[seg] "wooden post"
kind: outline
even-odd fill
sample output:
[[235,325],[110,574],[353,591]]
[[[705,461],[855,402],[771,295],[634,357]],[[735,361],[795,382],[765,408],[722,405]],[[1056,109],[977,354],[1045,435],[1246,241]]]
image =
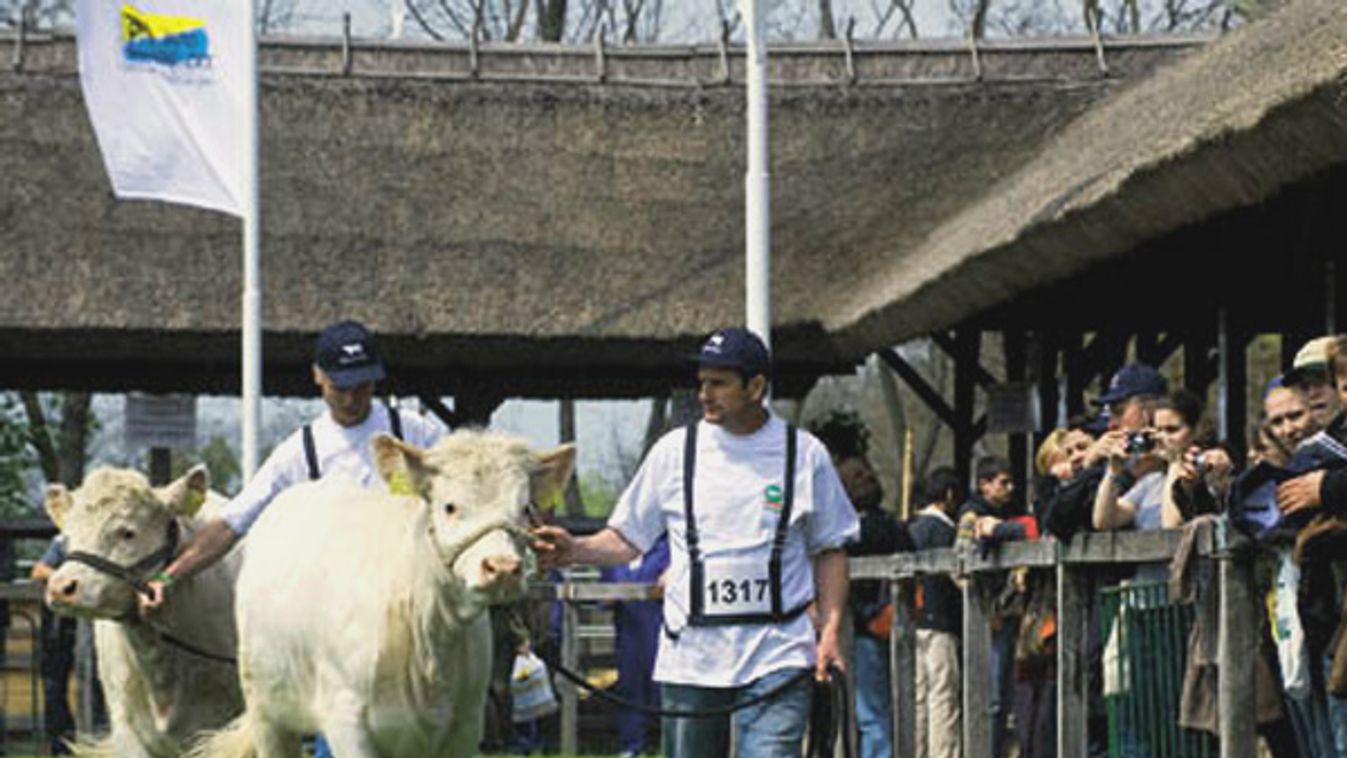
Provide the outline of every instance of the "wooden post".
[[[1028,433],[1013,433],[1008,436],[1008,448],[1013,474],[1016,480],[1017,498],[1023,498],[1027,508],[1032,506],[1031,492],[1034,479],[1031,460],[1032,431]],[[1006,369],[1006,383],[1022,382],[1027,379],[1028,346],[1025,336],[1019,332],[1003,332],[1003,347]]]
[[150,469],[149,478],[152,486],[162,486],[168,484],[171,480],[171,449],[163,447],[152,447],[150,451]]
[[1059,561],[1056,569],[1057,581],[1057,673],[1058,681],[1057,726],[1057,756],[1087,756],[1089,743],[1088,731],[1089,705],[1087,652],[1089,647],[1088,626],[1090,607],[1090,582],[1084,572]]
[[992,738],[992,720],[989,714],[991,678],[990,663],[992,640],[989,617],[983,596],[983,577],[979,574],[970,574],[964,590],[963,647],[963,748],[965,756],[985,756],[991,754]]
[[96,663],[94,651],[94,639],[92,623],[85,619],[78,619],[76,630],[75,663],[75,676],[77,684],[75,717],[77,726],[77,731],[81,734],[92,734],[95,730],[95,687],[97,687]]
[[971,484],[973,446],[975,441],[974,416],[975,391],[981,339],[981,333],[973,327],[965,327],[958,331],[955,340],[955,378],[954,415],[954,463],[961,481]]
[[[1219,559],[1220,611],[1218,653],[1218,712],[1220,740],[1220,758],[1254,758],[1256,751],[1255,665],[1251,664],[1258,654],[1259,636],[1249,557],[1226,548]],[[1223,524],[1218,529],[1218,535],[1224,532]],[[1225,542],[1222,535],[1218,540],[1218,545]]]
[[916,634],[916,612],[914,602],[915,580],[905,581],[892,581],[891,586],[895,607],[894,624],[890,640],[893,746],[893,755],[898,756],[912,756],[916,754],[915,732],[916,728],[916,706],[915,702],[917,653]]
[[[578,694],[576,685],[567,680],[558,678],[557,682],[561,704],[561,754],[578,755]],[[577,605],[567,599],[563,599],[561,654],[562,665],[571,671],[579,672],[579,624]]]

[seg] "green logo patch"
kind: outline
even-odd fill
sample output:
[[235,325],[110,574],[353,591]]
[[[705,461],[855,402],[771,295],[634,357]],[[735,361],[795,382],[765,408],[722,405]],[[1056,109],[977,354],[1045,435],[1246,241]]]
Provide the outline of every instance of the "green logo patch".
[[763,494],[765,507],[776,509],[781,509],[783,502],[783,492],[780,486],[773,484],[766,487]]

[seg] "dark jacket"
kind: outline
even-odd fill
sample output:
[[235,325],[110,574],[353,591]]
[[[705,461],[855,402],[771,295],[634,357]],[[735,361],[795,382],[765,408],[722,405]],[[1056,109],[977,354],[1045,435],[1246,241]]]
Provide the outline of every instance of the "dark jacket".
[[[1012,504],[1003,510],[994,506],[977,494],[972,494],[959,510],[959,523],[971,516],[989,516],[1001,519],[1007,519],[1024,515],[1023,511]],[[995,527],[990,538],[992,542],[1020,541],[1026,539],[1028,535],[1023,524],[1006,521]]]
[[[1082,531],[1093,531],[1092,518],[1095,497],[1108,465],[1101,462],[1086,470],[1070,481],[1060,485],[1050,494],[1041,500],[1040,522],[1045,530],[1063,541],[1067,541],[1076,533]],[[1130,487],[1130,482],[1123,482],[1124,489]]]
[[[1347,467],[1326,470],[1320,489],[1320,493],[1323,510],[1331,514],[1340,515],[1347,515]],[[1340,443],[1347,444],[1347,415],[1340,413],[1325,430],[1328,435]]]
[[[846,547],[849,556],[888,555],[898,552],[910,552],[913,548],[912,540],[905,525],[888,513],[879,508],[861,510],[858,514],[859,518],[860,532],[858,541]],[[863,633],[871,619],[881,611],[889,600],[884,583],[878,580],[859,580],[851,582],[848,595],[848,604],[853,615],[853,624],[857,633]]]
[[[961,635],[962,627],[962,593],[947,575],[923,575],[920,581],[921,605],[917,612],[917,628]],[[957,534],[952,522],[927,513],[920,513],[909,522],[908,530],[916,550],[953,547]]]

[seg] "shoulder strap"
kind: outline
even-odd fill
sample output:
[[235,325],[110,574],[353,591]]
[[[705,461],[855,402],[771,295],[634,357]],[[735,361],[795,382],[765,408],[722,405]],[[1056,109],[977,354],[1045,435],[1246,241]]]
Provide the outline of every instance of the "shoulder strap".
[[389,416],[390,429],[394,437],[400,441],[404,440],[403,428],[399,410],[391,405],[386,406]]
[[318,461],[315,439],[311,424],[305,424],[302,429],[302,436],[304,452],[308,469],[309,480],[317,480],[321,478],[321,474]]
[[694,421],[686,426],[683,460],[683,492],[686,540],[690,572],[690,618],[701,618],[703,611],[703,598],[700,589],[704,583],[704,567],[701,557],[698,532],[693,506],[698,422]]
[[784,618],[782,580],[782,557],[789,532],[794,497],[797,442],[797,429],[793,424],[787,426],[786,441],[783,504],[774,536],[769,561],[769,584],[771,595],[772,614],[779,618]]

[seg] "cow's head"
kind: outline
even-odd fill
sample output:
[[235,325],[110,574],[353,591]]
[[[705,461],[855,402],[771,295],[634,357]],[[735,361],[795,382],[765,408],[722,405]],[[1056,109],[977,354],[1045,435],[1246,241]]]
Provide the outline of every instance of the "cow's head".
[[526,547],[521,535],[526,526],[525,511],[532,504],[550,505],[562,492],[571,472],[575,454],[574,445],[564,445],[548,452],[536,452],[520,439],[495,434],[466,431],[447,436],[431,449],[421,449],[383,434],[373,441],[378,469],[393,492],[417,496],[424,502],[438,553],[454,574],[487,603],[509,602],[518,596],[523,586]]
[[[205,465],[199,465],[177,480],[163,488],[152,488],[145,476],[135,471],[104,468],[91,473],[80,488],[72,492],[58,484],[47,487],[45,505],[54,522],[61,527],[68,553],[88,553],[123,567],[133,567],[165,548],[176,529],[175,520],[180,516],[190,517],[203,504],[210,480]],[[84,563],[67,560],[47,582],[47,603],[57,613],[102,618],[125,618],[136,611],[136,590],[127,582]],[[137,578],[144,580],[163,565],[138,567]]]

